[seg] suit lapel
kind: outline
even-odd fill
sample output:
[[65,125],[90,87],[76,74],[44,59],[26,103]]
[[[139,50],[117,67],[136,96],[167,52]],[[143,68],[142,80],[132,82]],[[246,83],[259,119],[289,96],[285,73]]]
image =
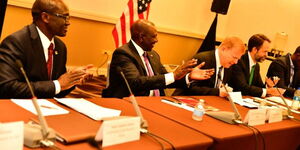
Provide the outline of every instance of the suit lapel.
[[32,45],[32,49],[33,53],[32,54],[32,58],[36,60],[32,60],[37,64],[40,64],[39,67],[40,72],[41,70],[42,78],[44,79],[48,79],[47,68],[43,47],[35,25],[33,24],[32,23],[29,27],[30,35],[31,35]]
[[158,65],[158,62],[154,56],[154,52],[153,51],[149,51],[151,52],[148,52],[148,58],[153,71],[155,75],[159,74],[159,68],[160,70],[159,66],[161,65]]
[[142,61],[140,56],[137,51],[132,42],[130,41],[128,46],[130,51],[131,51],[132,56],[136,62],[139,64],[136,66],[141,66],[142,70],[144,74],[144,75],[148,75],[147,74],[143,61]]

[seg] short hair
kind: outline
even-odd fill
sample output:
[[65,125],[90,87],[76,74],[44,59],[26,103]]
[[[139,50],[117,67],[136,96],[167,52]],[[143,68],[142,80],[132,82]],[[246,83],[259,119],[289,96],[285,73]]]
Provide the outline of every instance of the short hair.
[[57,4],[60,0],[35,0],[35,1],[32,7],[31,11],[33,19],[34,22],[38,20],[40,17],[40,15],[42,12],[46,12],[51,13],[52,11],[52,13],[56,11],[58,7]]
[[298,46],[294,53],[295,54],[300,54],[300,46]]
[[265,41],[269,42],[270,44],[271,40],[269,38],[262,34],[256,34],[252,36],[251,37],[248,42],[248,51],[250,51],[250,53],[255,46],[257,49],[260,49],[264,42]]
[[226,37],[222,43],[221,42],[220,47],[232,48],[233,47],[239,47],[243,49],[245,49],[245,45],[241,39],[237,37],[233,36],[229,37]]
[[151,26],[155,27],[154,26],[156,25],[152,22],[147,20],[141,19],[138,20],[132,24],[131,28],[130,26],[131,37],[134,41],[135,40],[139,38],[139,34],[141,33],[145,33],[146,32],[148,27]]

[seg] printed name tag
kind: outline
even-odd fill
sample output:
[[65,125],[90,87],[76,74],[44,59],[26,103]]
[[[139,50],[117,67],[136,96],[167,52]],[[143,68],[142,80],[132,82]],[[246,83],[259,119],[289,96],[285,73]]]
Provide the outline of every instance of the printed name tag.
[[282,121],[283,117],[282,113],[282,109],[280,108],[274,108],[272,109],[268,109],[267,112],[267,118],[269,123],[278,122]]
[[23,150],[24,131],[24,124],[21,120],[20,122],[2,123],[0,123],[0,144],[1,150]]
[[245,118],[244,122],[251,126],[260,125],[265,124],[266,116],[266,109],[251,109],[253,110],[249,110]]
[[104,120],[104,121],[97,133],[96,137],[95,138],[96,141],[101,141],[102,139],[102,147],[118,144],[127,142],[132,141],[139,140],[140,138],[140,117],[121,117],[123,116],[112,119],[106,120]]

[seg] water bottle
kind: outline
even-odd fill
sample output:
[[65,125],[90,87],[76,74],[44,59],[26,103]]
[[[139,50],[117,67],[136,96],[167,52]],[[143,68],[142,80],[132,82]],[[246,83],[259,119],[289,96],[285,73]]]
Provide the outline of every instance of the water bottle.
[[295,91],[292,103],[291,108],[295,110],[298,110],[299,109],[300,97],[300,88],[297,88],[299,89]]
[[192,118],[197,121],[202,121],[203,116],[205,112],[203,105],[203,102],[200,101],[195,105],[193,113]]

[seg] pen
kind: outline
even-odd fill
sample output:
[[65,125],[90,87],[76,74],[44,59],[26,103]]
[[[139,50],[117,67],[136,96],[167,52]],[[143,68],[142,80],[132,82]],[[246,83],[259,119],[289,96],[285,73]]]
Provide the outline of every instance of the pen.
[[56,108],[44,105],[40,105],[40,107],[50,109],[58,109]]

